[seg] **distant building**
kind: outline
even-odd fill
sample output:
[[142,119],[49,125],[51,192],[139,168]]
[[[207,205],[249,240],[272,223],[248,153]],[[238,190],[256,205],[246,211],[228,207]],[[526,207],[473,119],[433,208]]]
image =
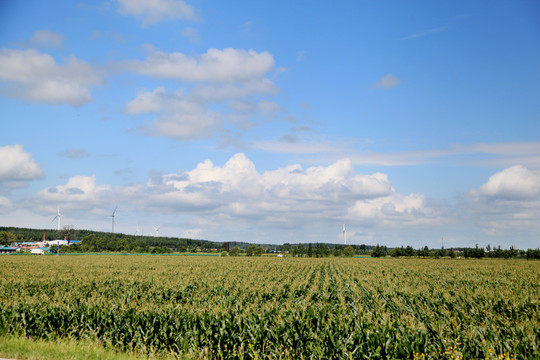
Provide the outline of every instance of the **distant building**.
[[39,245],[33,242],[20,242],[16,244],[20,249],[22,251],[26,252],[30,252],[31,250],[39,247]]
[[55,247],[63,245],[69,245],[68,242],[68,240],[61,240],[57,239],[59,240],[50,240],[46,242],[48,247]]
[[31,249],[30,253],[34,255],[44,255],[46,251],[47,253],[49,250],[49,248],[45,247],[41,247],[37,248]]
[[6,254],[13,253],[17,251],[17,248],[15,247],[0,245],[0,254]]

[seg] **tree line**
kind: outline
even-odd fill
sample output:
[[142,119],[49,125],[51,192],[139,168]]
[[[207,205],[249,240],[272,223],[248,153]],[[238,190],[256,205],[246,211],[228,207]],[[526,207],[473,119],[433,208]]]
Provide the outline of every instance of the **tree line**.
[[[144,236],[132,236],[119,233],[115,234],[111,233],[86,230],[76,230],[71,226],[65,226],[62,230],[15,228],[17,227],[0,227],[0,245],[9,245],[17,242],[46,240],[65,239],[70,240],[81,239],[80,243],[60,247],[59,251],[63,253],[120,252],[133,253],[207,252],[221,252],[225,250],[225,243],[182,238]],[[487,245],[485,249],[477,245],[473,248],[445,249],[430,249],[426,246],[416,250],[411,246],[390,248],[383,246],[355,245],[312,243],[305,244],[301,243],[295,244],[285,243],[281,245],[259,246],[246,243],[239,243],[231,249],[230,255],[236,255],[245,254],[249,256],[258,256],[268,252],[279,252],[288,253],[294,257],[317,257],[367,255],[374,257],[384,257],[388,255],[394,257],[431,257],[435,258],[446,257],[454,258],[460,256],[467,258],[515,258],[540,259],[540,249],[519,250],[512,246],[508,249]]]
[[60,252],[102,252],[106,251],[115,252],[139,252],[143,253],[154,252],[192,252],[199,251],[208,252],[214,249],[220,250],[223,249],[223,243],[185,238],[160,237],[148,236],[135,236],[119,233],[111,233],[86,230],[77,230],[70,226],[65,226],[61,231],[46,229],[33,229],[9,227],[0,227],[0,244],[8,245],[14,243],[26,241],[27,242],[36,242],[46,240],[66,239],[67,240],[80,240],[80,243],[61,248]]
[[540,249],[519,250],[512,246],[508,249],[502,249],[500,246],[492,248],[489,244],[485,249],[477,245],[473,248],[445,249],[430,249],[426,246],[423,248],[416,250],[410,246],[404,247],[397,247],[389,249],[385,246],[376,245],[371,252],[371,257],[384,257],[388,255],[392,257],[431,257],[435,258],[446,257],[455,258],[459,256],[466,258],[502,258],[506,259],[513,258],[540,259]]

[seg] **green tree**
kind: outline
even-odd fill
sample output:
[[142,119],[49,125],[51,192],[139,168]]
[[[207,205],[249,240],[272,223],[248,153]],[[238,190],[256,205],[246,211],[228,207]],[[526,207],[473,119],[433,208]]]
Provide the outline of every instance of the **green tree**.
[[371,257],[384,257],[386,256],[386,252],[384,248],[378,245],[372,250],[371,255]]
[[246,251],[246,255],[249,256],[253,256],[255,255],[256,247],[255,245],[251,244],[247,247]]
[[313,247],[311,243],[310,242],[308,246],[307,255],[308,257],[312,257],[313,255]]
[[335,247],[333,251],[333,255],[334,257],[338,257],[342,256],[342,252],[340,248],[336,247]]
[[261,246],[257,246],[259,247],[256,247],[254,255],[257,256],[262,256],[264,253],[265,252],[263,247]]
[[354,248],[353,247],[349,245],[344,250],[344,256],[347,257],[353,257],[355,254]]
[[409,245],[410,246],[407,246],[404,250],[404,255],[407,256],[411,257],[415,255],[415,251],[413,247]]
[[9,245],[17,241],[17,237],[12,233],[11,232],[1,231],[0,234],[0,245]]
[[401,249],[397,247],[393,248],[392,249],[390,252],[390,256],[393,257],[397,257],[402,256]]
[[229,253],[230,256],[239,256],[241,254],[242,250],[237,246],[236,246],[232,248]]

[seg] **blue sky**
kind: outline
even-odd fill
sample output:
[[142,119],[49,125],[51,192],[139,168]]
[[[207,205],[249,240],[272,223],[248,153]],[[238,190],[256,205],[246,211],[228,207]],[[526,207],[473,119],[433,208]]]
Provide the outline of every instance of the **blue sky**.
[[1,2],[0,10],[0,225],[55,229],[58,223],[51,221],[60,208],[62,225],[102,231],[111,231],[111,214],[116,205],[115,231],[154,234],[154,226],[160,226],[159,234],[223,241],[245,241],[259,243],[342,242],[342,224],[346,224],[348,243],[425,246],[463,246],[486,245],[524,248],[540,246],[540,1],[281,1],[263,2],[241,1],[120,0],[71,2],[49,1]]

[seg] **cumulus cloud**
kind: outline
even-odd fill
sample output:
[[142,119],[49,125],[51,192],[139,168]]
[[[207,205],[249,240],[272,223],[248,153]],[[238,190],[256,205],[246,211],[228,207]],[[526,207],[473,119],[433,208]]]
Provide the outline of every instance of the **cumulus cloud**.
[[422,199],[415,202],[415,195],[405,197],[395,194],[385,174],[377,173],[369,175],[356,174],[350,161],[345,159],[326,166],[309,167],[305,169],[299,165],[293,165],[260,173],[252,162],[242,153],[233,156],[222,166],[216,166],[209,159],[201,163],[194,169],[180,174],[166,174],[148,183],[148,190],[155,207],[172,211],[202,211],[209,216],[228,216],[233,218],[284,223],[290,223],[299,218],[308,218],[317,219],[327,216],[342,217],[346,215],[348,207],[354,208],[359,206],[357,202],[361,200],[369,203],[370,199],[385,198],[387,203],[394,205],[393,212],[387,204],[383,215],[390,217],[403,212],[413,217],[413,209],[419,209],[423,207]]
[[183,140],[208,137],[220,128],[222,121],[220,115],[216,112],[209,110],[204,101],[201,101],[188,96],[181,91],[174,93],[167,93],[163,87],[160,87],[151,92],[140,92],[137,97],[126,105],[125,110],[129,114],[134,115],[142,113],[153,113],[161,115],[150,123],[139,128],[142,133],[149,136],[165,136]]
[[426,209],[425,198],[423,194],[411,194],[406,196],[396,193],[389,194],[391,195],[370,199],[357,201],[349,210],[349,217],[353,219],[359,219],[365,221],[381,221],[384,223],[393,223],[399,225],[406,223],[420,224],[429,221],[430,217],[430,211]]
[[465,213],[479,225],[483,233],[492,237],[511,238],[520,237],[524,239],[530,237],[530,231],[537,233],[540,229],[540,224],[537,220],[540,216],[540,171],[533,171],[521,165],[516,165],[498,172],[491,176],[486,183],[476,189],[471,190],[465,206]]
[[134,115],[142,113],[157,113],[161,111],[166,104],[168,100],[172,98],[166,91],[163,87],[157,87],[154,91],[150,92],[144,91],[140,92],[135,99],[127,103],[124,110],[130,115]]
[[[180,80],[192,81],[197,83],[188,89],[179,89],[171,93],[162,86],[151,91],[142,91],[131,101],[126,104],[125,110],[130,116],[145,113],[158,114],[155,119],[139,128],[143,134],[151,136],[164,136],[184,140],[208,137],[222,130],[225,121],[243,129],[250,128],[249,114],[259,113],[265,116],[275,116],[280,109],[277,105],[260,97],[274,94],[279,90],[274,83],[264,77],[267,71],[273,67],[273,60],[270,54],[271,66],[263,65],[260,71],[255,69],[258,65],[254,63],[259,54],[249,51],[227,49],[222,52],[217,51],[215,61],[206,57],[212,50],[205,54],[199,64],[189,61],[183,54],[164,54],[164,57],[185,58],[181,61],[173,61],[169,70],[155,70],[163,75],[178,76]],[[246,59],[240,59],[246,54]],[[258,105],[254,104],[258,99]]]
[[196,21],[198,18],[193,7],[180,0],[116,0],[119,6],[118,10],[121,14],[142,19],[144,27],[163,21],[172,20],[185,20]]
[[68,57],[62,65],[57,64],[52,56],[33,50],[0,49],[0,79],[6,81],[7,86],[3,91],[3,95],[15,96],[26,100],[50,104],[68,104],[75,106],[83,104],[91,101],[90,91],[92,87],[101,83],[101,78],[95,69],[87,63],[72,56]]
[[32,159],[32,155],[24,150],[23,145],[9,145],[5,146],[0,146],[0,182],[14,182],[36,180],[44,177],[44,174],[39,163]]
[[36,194],[37,203],[42,204],[42,208],[52,210],[60,203],[64,208],[75,209],[86,209],[91,210],[97,206],[101,206],[111,201],[114,197],[119,196],[111,191],[112,187],[108,185],[97,185],[95,176],[83,176],[79,175],[69,178],[66,184],[48,187],[43,189]]
[[391,74],[387,74],[381,78],[376,82],[370,85],[371,88],[381,88],[385,89],[394,88],[400,85],[401,81],[400,79],[395,76]]
[[491,198],[511,200],[530,200],[538,197],[540,193],[540,171],[532,171],[520,165],[516,165],[501,171],[491,176],[488,181],[477,190],[472,191],[473,195]]
[[304,167],[298,164],[262,171],[258,170],[253,162],[240,152],[221,165],[205,160],[192,169],[175,173],[152,173],[147,183],[122,186],[98,185],[95,176],[73,176],[66,183],[45,188],[38,192],[32,201],[31,207],[45,213],[55,213],[57,205],[67,214],[83,213],[102,220],[113,209],[115,204],[121,204],[125,214],[141,212],[159,214],[164,218],[170,216],[186,219],[184,230],[191,229],[193,236],[200,231],[206,234],[216,227],[231,230],[230,224],[234,223],[237,232],[253,226],[276,229],[304,228],[316,223],[324,227],[334,223],[381,225],[423,224],[433,217],[422,194],[401,195],[393,189],[387,175],[382,173],[360,174],[355,171],[350,160],[343,159],[324,166]]
[[218,131],[222,122],[218,114],[201,108],[199,112],[172,114],[168,114],[156,119],[150,124],[144,125],[138,129],[145,135],[152,136],[165,136],[181,140],[188,140],[198,138],[204,138],[211,137],[215,131]]
[[273,55],[265,51],[260,53],[253,50],[227,48],[223,50],[211,49],[199,56],[191,56],[181,53],[167,53],[159,51],[152,51],[144,62],[136,60],[127,63],[127,66],[137,73],[160,78],[173,79],[186,82],[245,82],[263,77],[275,67]]
[[49,48],[54,48],[61,49],[63,46],[63,42],[64,38],[62,34],[57,33],[46,30],[38,30],[34,32],[34,33],[30,41],[30,45],[34,47]]

